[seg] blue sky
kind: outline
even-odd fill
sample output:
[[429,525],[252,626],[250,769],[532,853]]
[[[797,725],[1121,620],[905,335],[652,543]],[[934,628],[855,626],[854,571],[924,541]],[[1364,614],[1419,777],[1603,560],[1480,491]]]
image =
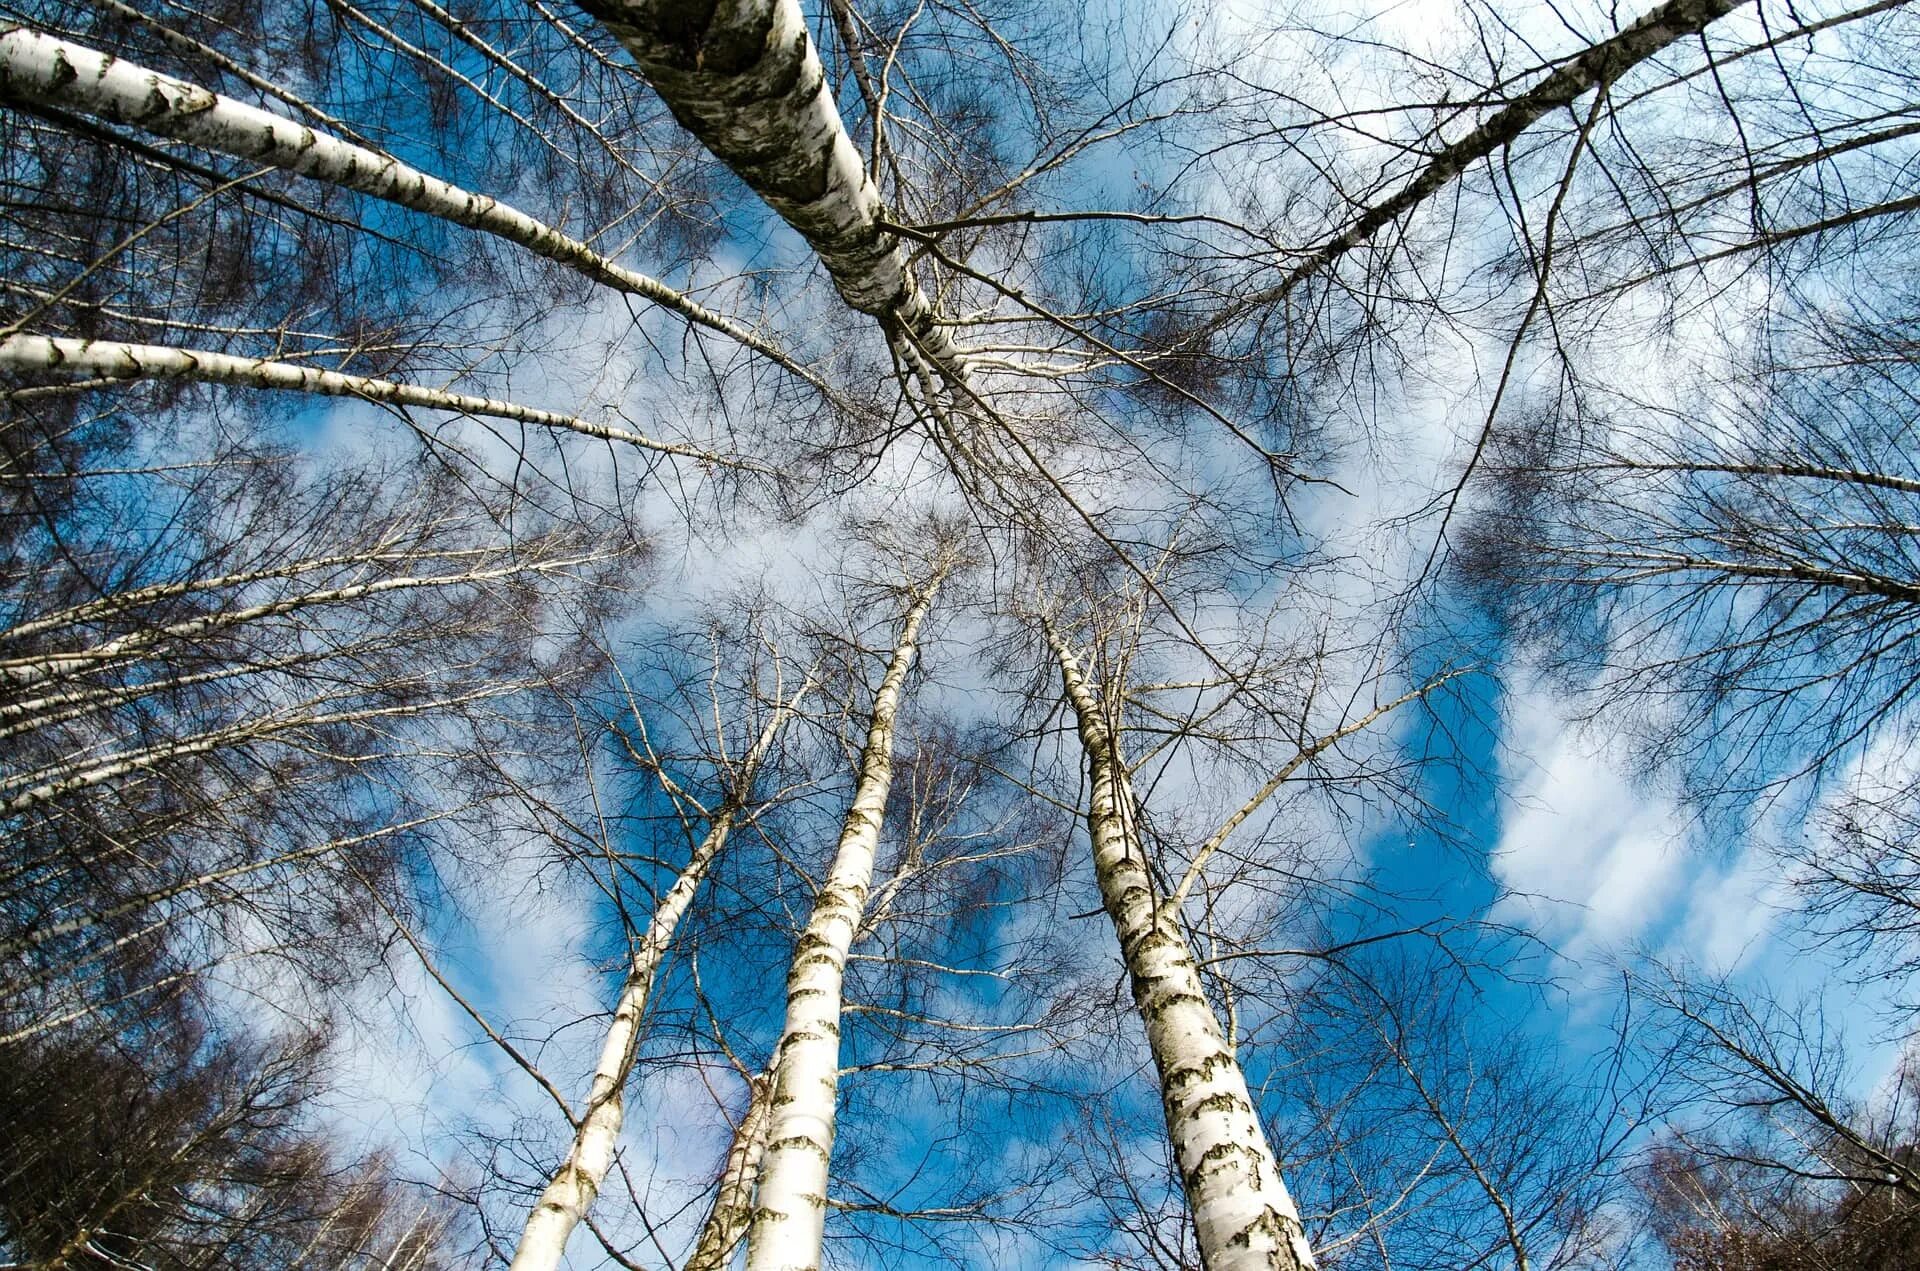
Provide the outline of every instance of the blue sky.
[[[1241,828],[1189,908],[1190,936],[1220,968],[1218,1006],[1235,1010],[1243,1065],[1326,1240],[1358,1239],[1346,1203],[1378,1204],[1440,1140],[1421,1108],[1429,1079],[1489,1153],[1535,1141],[1502,1133],[1513,1107],[1547,1124],[1577,1117],[1614,1044],[1621,976],[1664,960],[1830,1004],[1868,1096],[1901,1050],[1882,987],[1850,985],[1795,929],[1771,849],[1796,842],[1849,777],[1906,761],[1868,736],[1843,746],[1832,771],[1767,801],[1688,802],[1683,785],[1744,739],[1712,737],[1685,767],[1647,762],[1632,712],[1607,700],[1609,664],[1638,655],[1617,628],[1597,633],[1594,673],[1568,678],[1461,592],[1435,544],[1487,509],[1477,488],[1440,513],[1484,431],[1602,403],[1648,436],[1733,436],[1732,409],[1712,397],[1747,339],[1796,309],[1736,268],[1583,310],[1579,298],[1616,263],[1598,247],[1550,280],[1579,372],[1565,372],[1537,324],[1498,402],[1508,347],[1535,286],[1529,267],[1577,122],[1554,116],[1494,176],[1476,166],[1450,201],[1395,229],[1392,285],[1330,298],[1284,339],[1256,322],[1222,323],[1206,352],[1235,360],[1207,388],[1315,482],[1274,481],[1234,435],[1190,405],[1142,392],[1138,370],[1052,375],[1057,333],[1012,309],[957,331],[1005,347],[982,383],[1069,476],[1061,483],[1144,560],[1175,540],[1208,558],[1166,566],[1175,602],[1144,606],[1134,678],[1206,678],[1213,652],[1260,677],[1263,712],[1204,687],[1169,709],[1221,708],[1221,732],[1155,751],[1163,716],[1133,708],[1127,738],[1168,876],[1298,740],[1321,735],[1444,669],[1473,670],[1337,749]],[[829,1221],[840,1266],[1069,1265],[1127,1237],[1127,1205],[1178,1231],[1150,1070],[1086,859],[1080,767],[1042,650],[1015,615],[1066,556],[1064,531],[1027,571],[1001,534],[935,617],[900,741],[903,771],[948,728],[996,743],[928,868],[860,953],[851,976],[837,1213]],[[662,975],[603,1222],[652,1261],[675,1255],[695,1228],[745,1087],[719,1045],[756,1067],[777,1042],[785,959],[844,811],[863,703],[891,635],[922,512],[967,510],[923,438],[902,438],[798,513],[612,454],[427,419],[477,479],[522,480],[552,507],[617,509],[653,553],[598,635],[642,696],[664,702],[712,614],[757,591],[789,677],[823,650],[842,675],[809,709],[778,774],[808,785],[732,844]],[[1113,4],[1059,14],[995,13],[1009,43],[1033,42],[1037,85],[1071,85],[1037,113],[960,9],[925,10],[900,65],[931,84],[936,106],[983,119],[954,166],[1018,170],[1117,110],[1141,125],[1027,183],[1008,207],[1213,214],[1261,221],[1275,240],[1314,242],[1347,211],[1342,193],[1405,178],[1405,139],[1504,63],[1611,29],[1600,6],[1475,8],[1395,3],[1372,15]],[[616,904],[643,914],[687,848],[656,789],[590,720],[564,807],[602,837],[568,857],[536,832],[479,830],[419,878],[435,965],[569,1097],[584,1088],[625,947]],[[365,201],[360,226],[473,265],[452,290],[408,283],[407,253],[369,250],[393,311],[444,306],[450,341],[409,373],[509,390],[519,400],[763,443],[804,481],[820,476],[793,442],[826,415],[727,348],[692,344],[675,321],[608,295],[545,291],[512,255],[480,257],[467,232]],[[506,1229],[567,1138],[549,1100],[403,952],[345,1010],[333,1114],[368,1141],[399,1144],[409,1169],[465,1185],[489,1177],[488,1216]],[[700,169],[652,101],[625,111],[600,101],[646,169],[685,197],[626,256],[754,320],[878,400],[892,391],[884,347],[834,296],[797,238],[728,174]],[[1114,341],[1175,325],[1273,279],[1275,263],[1238,231],[1103,221],[985,240],[976,259],[1011,286],[1089,310],[1178,278],[1180,301],[1090,321]],[[433,112],[414,64],[392,51],[348,59],[334,90],[405,160],[565,224],[603,199],[658,211],[639,176],[593,190],[553,181],[489,110]],[[399,423],[362,402],[287,406],[283,434],[326,463],[410,445]],[[1735,145],[1705,86],[1622,108],[1634,128],[1677,148]],[[1492,1215],[1443,1161],[1396,1237],[1417,1266],[1449,1222],[1484,1234]],[[1634,138],[1593,138],[1566,214],[1605,245],[1611,172]],[[1797,54],[1836,81],[1804,108],[1898,95],[1894,76],[1851,70],[1822,44]],[[445,56],[531,112],[537,98],[456,40]],[[687,707],[648,720],[664,744],[695,746],[711,721]],[[943,1210],[981,1202],[996,1221],[907,1224],[871,1207]],[[1516,1193],[1545,1209],[1552,1169],[1514,1157]],[[1839,271],[1814,285],[1814,312],[1876,285]],[[1201,83],[1174,73],[1232,46],[1257,49]],[[910,216],[958,200],[933,164]],[[1793,769],[1798,737],[1760,748],[1762,777]],[[939,300],[957,312],[999,304],[988,289],[961,285]],[[1773,133],[1738,144],[1789,145],[1794,115],[1755,109]],[[938,123],[902,88],[900,137]],[[884,844],[882,887],[903,867],[899,821]],[[712,799],[712,770],[689,760],[674,775]],[[1727,74],[1758,93],[1772,72],[1748,58]],[[852,520],[892,529],[892,546],[859,547]],[[541,55],[570,67],[571,45],[542,28]],[[736,629],[709,654],[725,666],[752,637]],[[1759,30],[1743,16],[1713,34],[1729,47]],[[1562,1153],[1614,1133],[1599,1115]],[[589,705],[619,715],[610,672]],[[1394,1052],[1396,1011],[1424,1029]],[[1906,152],[1860,162],[1876,180]],[[1210,149],[1224,118],[1246,139]],[[574,1265],[602,1265],[582,1234]]]
[[[1481,671],[1438,697],[1427,714],[1391,728],[1394,740],[1438,759],[1418,783],[1442,823],[1432,826],[1377,812],[1339,830],[1368,882],[1366,907],[1337,907],[1327,937],[1357,936],[1438,919],[1502,923],[1543,942],[1529,952],[1517,934],[1509,944],[1520,960],[1476,974],[1466,1045],[1503,1043],[1514,1028],[1558,1056],[1547,1064],[1584,1072],[1612,1043],[1613,967],[1647,952],[1772,975],[1773,985],[1819,984],[1824,972],[1780,946],[1767,910],[1768,891],[1738,817],[1702,821],[1676,800],[1670,778],[1635,772],[1633,757],[1602,722],[1581,729],[1571,718],[1578,706],[1529,670],[1525,656],[1480,619],[1453,609],[1433,616],[1417,645],[1437,651],[1414,662],[1474,663]],[[1315,494],[1302,511],[1323,548],[1434,488],[1470,434],[1486,379],[1445,375],[1446,356],[1461,352],[1484,374],[1499,348],[1465,333],[1441,337],[1401,385],[1376,385],[1374,400],[1335,404],[1337,412],[1374,430],[1368,442],[1333,458],[1352,497]],[[1009,1100],[999,1117],[986,1113],[962,1143],[941,1142],[949,1106],[915,1097],[911,1083],[890,1097],[904,1101],[906,1122],[873,1113],[855,1086],[842,1142],[869,1138],[854,1181],[894,1183],[890,1204],[932,1203],[955,1187],[998,1123],[1013,1142],[1053,1137],[1074,1120],[1049,1099]],[[561,939],[531,945],[513,904],[503,918],[482,913],[442,937],[480,1001],[507,1018],[564,1016],[552,968],[577,952]],[[1077,205],[1166,205],[1171,174],[1186,173],[1181,206],[1230,190],[1234,176],[1194,177],[1175,147],[1119,145],[1095,149],[1048,183],[1046,197]],[[642,1076],[628,1142],[649,1168],[688,1181],[717,1160],[718,1138],[678,1130],[663,1139],[645,1119],[690,1087],[682,1067]],[[783,268],[801,260],[798,244],[749,199],[723,205],[731,257],[748,268]],[[1431,521],[1396,539],[1361,538],[1362,550],[1385,551],[1329,611],[1368,618],[1376,593],[1425,555]],[[1136,1055],[1090,1059],[1091,1083],[1150,1131],[1151,1105]],[[819,565],[817,541],[798,552],[727,542],[719,572],[738,577],[742,549],[777,590]],[[726,962],[710,970],[709,993],[747,997],[766,988],[770,967]],[[582,951],[610,952],[591,904],[566,922]],[[591,1028],[547,1045],[557,1072],[586,1053]],[[686,543],[674,584],[708,575],[704,548]],[[574,994],[611,996],[612,976],[565,976]],[[559,889],[533,902],[544,924],[562,904],[583,903]],[[827,797],[803,833],[827,835],[833,801]],[[1402,6],[1392,13],[1395,31],[1421,31],[1423,23]],[[1091,252],[1124,287],[1123,256]],[[847,1050],[857,1058],[871,1041],[858,1025],[847,1032]],[[768,1045],[769,1002],[757,1000],[760,1051]],[[1267,1086],[1280,1110],[1287,1106],[1284,1074]],[[1258,1085],[1270,1060],[1254,1051],[1247,1062]],[[1363,77],[1341,86],[1362,98],[1375,87]],[[1088,932],[1086,956],[1102,966],[1097,934]],[[1159,791],[1172,805],[1191,795],[1173,786]],[[487,1065],[509,1086],[515,1078],[495,1058]],[[909,1248],[898,1265],[934,1264]],[[790,322],[803,309],[782,294]],[[1130,1147],[1151,1161],[1150,1141]],[[1436,27],[1438,45],[1458,37]],[[777,938],[756,947],[772,955]]]

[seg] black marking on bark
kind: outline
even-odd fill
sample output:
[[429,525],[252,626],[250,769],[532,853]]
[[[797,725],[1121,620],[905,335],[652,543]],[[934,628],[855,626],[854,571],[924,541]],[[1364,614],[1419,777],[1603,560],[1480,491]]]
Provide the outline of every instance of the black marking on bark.
[[759,6],[746,25],[716,27],[710,17],[717,5],[706,4],[710,18],[702,34],[695,62],[706,73],[731,76],[742,74],[763,63],[769,55],[768,43],[773,23],[774,5]]
[[1173,1069],[1165,1075],[1164,1084],[1176,1089],[1192,1082],[1209,1080],[1218,1070],[1232,1066],[1232,1058],[1223,1051],[1209,1056],[1199,1064]]
[[1191,1196],[1198,1190],[1206,1174],[1217,1168],[1228,1158],[1233,1156],[1252,1157],[1257,1155],[1240,1143],[1229,1142],[1217,1144],[1204,1153],[1191,1169],[1183,1172],[1183,1186]]
[[1270,1206],[1265,1206],[1258,1217],[1228,1240],[1229,1246],[1251,1247],[1254,1234],[1263,1234],[1284,1246],[1297,1234],[1304,1235],[1304,1228],[1300,1223]]
[[1161,1014],[1180,1004],[1190,1004],[1211,1011],[1205,998],[1199,995],[1183,991],[1174,991],[1145,1008],[1151,1019],[1157,1020]]
[[1229,1091],[1224,1091],[1199,1101],[1185,1109],[1182,1114],[1183,1119],[1190,1119],[1206,1112],[1251,1111],[1251,1107],[1247,1100],[1236,1094]]
[[769,1143],[766,1149],[769,1153],[784,1150],[805,1151],[817,1156],[824,1161],[830,1158],[830,1151],[807,1135],[795,1135]]

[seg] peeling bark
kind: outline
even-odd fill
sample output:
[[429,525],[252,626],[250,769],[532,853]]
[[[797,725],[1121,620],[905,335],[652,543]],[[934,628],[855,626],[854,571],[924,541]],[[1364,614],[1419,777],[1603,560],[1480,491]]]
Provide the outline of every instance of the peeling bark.
[[1166,1122],[1206,1271],[1311,1271],[1316,1265],[1294,1202],[1285,1186],[1235,1056],[1206,997],[1194,958],[1173,916],[1159,902],[1137,833],[1137,805],[1118,745],[1073,652],[1048,631],[1087,758],[1091,793],[1087,824],[1104,908],[1113,923],[1159,1079]]

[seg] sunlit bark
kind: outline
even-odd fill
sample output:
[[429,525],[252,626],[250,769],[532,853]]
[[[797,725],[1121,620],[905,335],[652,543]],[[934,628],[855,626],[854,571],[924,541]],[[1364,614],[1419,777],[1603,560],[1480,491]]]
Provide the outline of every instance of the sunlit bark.
[[1160,1082],[1164,1114],[1206,1271],[1307,1271],[1316,1265],[1297,1210],[1279,1170],[1235,1056],[1206,997],[1192,952],[1170,913],[1159,903],[1137,830],[1137,803],[1112,728],[1075,655],[1059,637],[1049,633],[1086,756],[1091,790],[1087,823],[1103,904],[1116,932]]
[[682,1271],[725,1271],[752,1218],[753,1195],[771,1121],[772,1103],[772,1078],[763,1074],[753,1079],[749,1104],[737,1127],[712,1207],[695,1249]]
[[882,200],[847,132],[797,0],[755,0],[722,6],[690,0],[583,0],[582,7],[599,19],[631,54],[677,119],[771,206],[816,252],[847,304],[904,333],[926,356],[948,373],[963,373],[964,357],[933,319],[931,304],[916,283],[896,235],[881,226]]
[[796,948],[787,983],[787,1015],[775,1062],[773,1107],[748,1242],[748,1271],[789,1271],[819,1267],[835,1121],[840,1058],[840,1026],[845,962],[871,889],[879,833],[892,782],[895,723],[906,676],[914,659],[919,630],[943,575],[937,573],[910,606],[873,704],[867,739],[860,758],[858,782],[830,870]]
[[459,188],[386,155],[185,81],[53,36],[17,27],[0,33],[0,99],[85,113],[330,183],[500,237],[582,273],[604,285],[646,299],[756,351],[818,387],[825,387],[817,376],[767,340],[661,282],[615,262],[584,243],[493,197]]
[[809,679],[790,702],[775,711],[740,764],[735,795],[716,812],[709,828],[675,881],[656,906],[646,932],[636,944],[569,1153],[544,1190],[528,1220],[512,1263],[513,1271],[549,1271],[559,1265],[568,1237],[588,1212],[610,1167],[624,1115],[624,1087],[636,1059],[641,1020],[655,979],[679,923],[734,826],[755,773],[787,720],[812,686]]
[[387,380],[204,350],[155,345],[17,334],[0,339],[0,369],[30,373],[92,376],[107,380],[177,379],[344,397],[500,419],[571,432],[651,451],[733,468],[754,466],[748,462],[649,438],[634,431],[506,401],[398,383]]
[[1515,97],[1457,140],[1438,148],[1416,174],[1395,193],[1361,210],[1343,230],[1308,253],[1305,259],[1291,267],[1279,286],[1255,298],[1255,303],[1271,303],[1284,297],[1302,282],[1336,262],[1392,222],[1448,188],[1467,168],[1507,147],[1545,116],[1608,84],[1633,67],[1683,39],[1696,35],[1747,0],[1668,0],[1615,35],[1581,51],[1543,79]]

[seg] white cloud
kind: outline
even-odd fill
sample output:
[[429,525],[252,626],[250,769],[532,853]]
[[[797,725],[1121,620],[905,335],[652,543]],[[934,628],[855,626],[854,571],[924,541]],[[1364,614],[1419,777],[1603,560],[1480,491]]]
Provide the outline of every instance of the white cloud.
[[1492,863],[1494,874],[1509,894],[1495,906],[1494,918],[1528,925],[1569,956],[1646,937],[1670,916],[1688,872],[1683,856],[1687,836],[1683,815],[1671,796],[1633,781],[1624,773],[1616,755],[1571,723],[1550,694],[1532,690],[1517,695],[1511,708],[1498,846]]

